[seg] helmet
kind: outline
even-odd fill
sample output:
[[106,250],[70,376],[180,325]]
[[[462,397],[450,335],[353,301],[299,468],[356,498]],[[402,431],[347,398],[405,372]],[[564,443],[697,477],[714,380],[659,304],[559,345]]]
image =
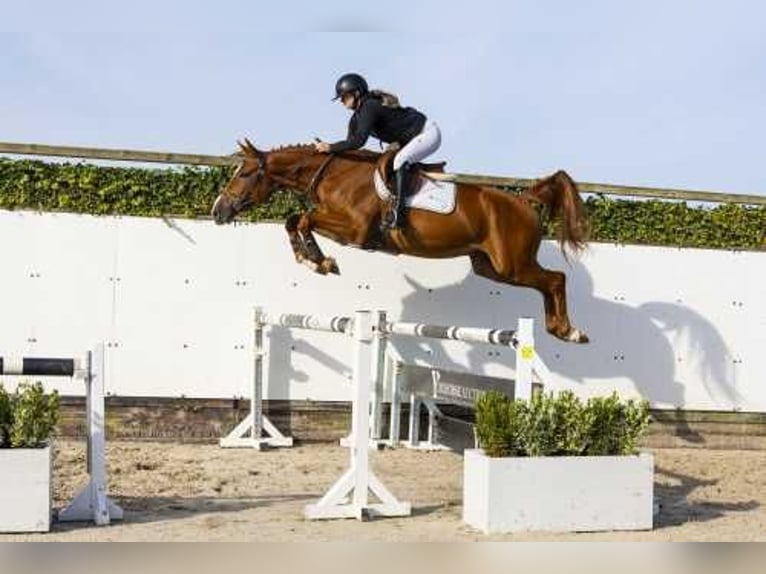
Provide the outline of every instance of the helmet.
[[354,73],[343,74],[337,81],[335,88],[336,96],[332,100],[336,100],[340,98],[345,94],[357,91],[361,95],[365,95],[368,91],[368,85],[365,79],[361,75]]

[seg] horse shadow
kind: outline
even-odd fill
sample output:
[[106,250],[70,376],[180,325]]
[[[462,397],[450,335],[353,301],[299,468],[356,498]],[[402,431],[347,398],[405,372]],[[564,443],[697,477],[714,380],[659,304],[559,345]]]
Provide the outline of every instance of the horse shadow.
[[[406,294],[400,301],[398,320],[445,325],[515,329],[519,317],[534,317],[537,351],[554,376],[551,388],[569,388],[582,392],[583,396],[610,394],[614,390],[625,396],[640,396],[659,409],[686,409],[690,401],[706,403],[719,410],[736,409],[743,399],[735,389],[731,353],[716,326],[701,313],[679,301],[631,299],[631,284],[626,281],[619,292],[598,290],[593,276],[584,263],[576,261],[568,267],[553,241],[541,245],[540,260],[544,266],[566,272],[569,310],[573,323],[587,332],[592,342],[582,345],[562,342],[545,332],[542,296],[533,290],[493,282],[469,271],[454,283],[434,287],[423,284],[428,277],[427,270],[404,278]],[[350,378],[350,359],[326,351],[320,342],[311,342],[287,329],[272,327],[270,331],[270,389],[279,396],[306,395],[299,387],[310,384],[314,365],[333,378]],[[456,353],[455,342],[392,335],[389,348],[405,363],[426,365],[461,372],[500,376],[516,361],[513,348],[474,344]],[[675,432],[689,441],[702,441],[701,437],[680,423]],[[379,301],[370,300],[368,308],[377,308]]]
[[[401,320],[450,325],[514,329],[520,316],[535,318],[535,342],[538,353],[549,368],[569,389],[574,384],[586,391],[601,394],[609,389],[638,394],[659,408],[684,408],[690,398],[709,402],[719,409],[736,409],[743,399],[735,389],[731,354],[722,336],[713,323],[695,310],[679,302],[649,301],[631,305],[628,294],[597,292],[593,277],[584,264],[576,262],[568,268],[555,244],[547,242],[541,246],[540,259],[544,266],[565,270],[570,315],[574,324],[587,332],[592,341],[586,345],[577,345],[559,340],[545,332],[542,296],[534,290],[496,283],[470,273],[457,283],[439,288],[427,288],[411,278],[406,278],[411,291],[402,301]],[[397,350],[404,360],[424,363],[436,359],[440,368],[488,374],[500,367],[514,364],[514,350],[473,344],[463,359],[454,359],[447,353],[443,341],[395,339]],[[692,377],[700,377],[705,396],[691,393]]]
[[[125,511],[125,523],[144,524],[189,518],[211,514],[236,513],[247,510],[271,507],[288,503],[316,500],[316,494],[308,493],[292,493],[276,495],[262,495],[246,497],[224,497],[144,496],[118,496],[114,499]],[[55,521],[52,532],[69,532],[92,526],[81,522],[63,522]]]
[[689,522],[708,522],[722,517],[732,512],[748,512],[759,509],[760,505],[756,500],[735,503],[707,501],[696,502],[689,499],[695,490],[716,485],[719,481],[715,479],[703,479],[671,471],[657,466],[655,474],[664,476],[673,480],[674,484],[663,484],[655,483],[655,497],[659,504],[659,512],[656,517],[654,527],[658,529],[679,526]]
[[272,326],[266,329],[265,335],[268,339],[268,359],[264,368],[268,370],[268,385],[263,389],[265,402],[264,413],[272,417],[274,422],[281,432],[287,436],[292,436],[296,433],[291,413],[295,410],[290,408],[283,412],[275,412],[271,410],[271,403],[277,410],[280,400],[290,401],[292,396],[299,397],[304,400],[312,400],[311,395],[302,388],[311,388],[312,383],[316,383],[316,378],[312,375],[307,363],[311,362],[326,372],[330,372],[334,378],[339,376],[350,380],[351,368],[349,358],[345,360],[324,350],[321,345],[310,342],[311,337],[303,338],[292,329],[276,326]]

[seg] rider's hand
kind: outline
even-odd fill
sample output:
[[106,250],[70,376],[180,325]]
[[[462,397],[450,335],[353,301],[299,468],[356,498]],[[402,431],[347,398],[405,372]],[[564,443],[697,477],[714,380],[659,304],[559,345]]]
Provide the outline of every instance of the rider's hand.
[[330,151],[330,146],[331,145],[326,142],[321,141],[317,141],[314,145],[317,152],[324,153],[329,153]]

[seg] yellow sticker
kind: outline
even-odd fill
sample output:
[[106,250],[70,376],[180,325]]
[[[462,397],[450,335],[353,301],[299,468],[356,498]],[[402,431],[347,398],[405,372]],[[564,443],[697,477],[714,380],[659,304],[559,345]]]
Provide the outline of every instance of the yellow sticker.
[[523,346],[521,349],[521,355],[522,359],[529,360],[531,360],[534,356],[534,348],[531,346]]

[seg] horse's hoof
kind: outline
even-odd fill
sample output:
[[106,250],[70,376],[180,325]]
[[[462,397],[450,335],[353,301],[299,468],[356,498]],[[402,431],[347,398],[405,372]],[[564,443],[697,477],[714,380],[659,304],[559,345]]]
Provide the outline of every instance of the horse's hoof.
[[567,341],[576,343],[581,344],[588,343],[589,339],[586,333],[576,328],[572,328],[566,338]]
[[312,271],[321,273],[320,266],[314,262],[309,259],[305,258],[300,260],[300,264],[301,263],[306,266]]
[[322,263],[321,267],[324,273],[330,273],[340,275],[339,268],[336,261],[332,258],[325,258]]

